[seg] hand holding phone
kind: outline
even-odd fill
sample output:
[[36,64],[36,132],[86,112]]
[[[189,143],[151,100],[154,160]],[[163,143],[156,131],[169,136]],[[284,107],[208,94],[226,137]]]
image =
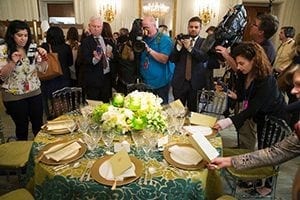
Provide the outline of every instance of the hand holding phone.
[[102,45],[97,45],[96,50],[97,53],[100,54],[104,51],[103,50],[101,46]]

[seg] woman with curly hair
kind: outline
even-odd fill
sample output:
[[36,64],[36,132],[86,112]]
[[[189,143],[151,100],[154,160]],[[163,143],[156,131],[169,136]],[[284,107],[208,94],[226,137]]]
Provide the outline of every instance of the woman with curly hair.
[[281,118],[286,119],[287,115],[284,109],[286,105],[283,97],[278,88],[276,80],[272,74],[272,67],[262,47],[258,44],[254,42],[246,42],[240,44],[232,50],[232,55],[236,62],[237,63],[238,75],[236,91],[229,91],[228,96],[241,102],[243,102],[243,111],[231,117],[220,120],[215,124],[214,128],[221,130],[226,128],[233,124],[237,130],[242,126],[245,120],[252,118],[257,124],[258,144],[260,141],[260,137],[264,123],[265,116],[269,115]]
[[[272,73],[272,68],[263,48],[258,44],[254,42],[246,42],[240,44],[233,49],[232,55],[236,62],[238,71],[238,75],[235,92],[229,91],[228,97],[235,99],[242,103],[243,109],[240,113],[218,121],[214,126],[215,129],[220,130],[224,129],[233,124],[237,130],[241,128],[247,119],[253,119],[257,126],[257,140],[258,148],[263,148],[268,147],[263,144],[262,138],[263,128],[265,121],[265,116],[272,116],[286,120],[287,118],[287,113],[285,109],[286,105],[283,96],[278,87],[277,82]],[[267,187],[270,187],[270,183],[267,182]]]

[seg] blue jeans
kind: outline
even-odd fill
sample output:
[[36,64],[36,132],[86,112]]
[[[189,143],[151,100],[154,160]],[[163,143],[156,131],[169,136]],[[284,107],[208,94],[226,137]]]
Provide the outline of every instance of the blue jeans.
[[157,89],[153,89],[153,93],[163,99],[162,105],[163,104],[168,104],[169,94],[170,84],[168,84],[162,87]]

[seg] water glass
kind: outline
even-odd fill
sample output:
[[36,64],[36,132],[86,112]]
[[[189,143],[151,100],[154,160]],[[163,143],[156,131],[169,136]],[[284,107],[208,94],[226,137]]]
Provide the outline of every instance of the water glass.
[[107,131],[103,131],[102,135],[102,139],[106,147],[107,151],[110,151],[114,138],[115,134],[114,132],[110,130],[105,130]]

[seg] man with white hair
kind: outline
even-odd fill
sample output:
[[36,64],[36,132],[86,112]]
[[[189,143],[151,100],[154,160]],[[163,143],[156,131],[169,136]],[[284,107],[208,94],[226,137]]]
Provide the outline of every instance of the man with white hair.
[[85,91],[88,99],[95,100],[99,100],[104,102],[108,102],[112,95],[111,77],[110,68],[108,60],[108,56],[106,54],[106,46],[102,36],[101,35],[103,24],[102,18],[95,16],[90,18],[89,23],[89,29],[91,34],[84,39],[81,44],[80,51],[82,53],[84,61],[84,81]]

